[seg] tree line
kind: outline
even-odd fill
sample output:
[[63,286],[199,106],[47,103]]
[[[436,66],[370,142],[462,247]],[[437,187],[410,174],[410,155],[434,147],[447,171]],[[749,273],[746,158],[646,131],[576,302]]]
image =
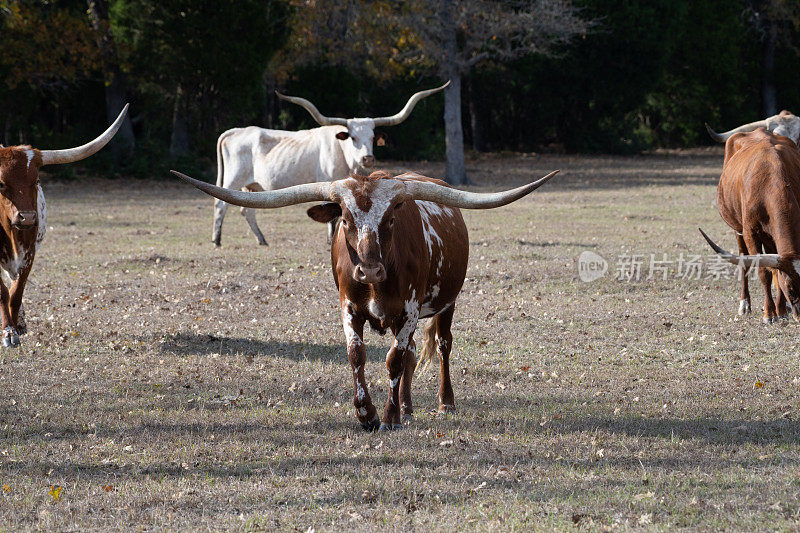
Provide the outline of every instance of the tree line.
[[228,128],[249,125],[280,129],[302,129],[316,126],[305,111],[275,98],[274,90],[310,99],[326,116],[387,116],[396,113],[412,93],[452,80],[444,96],[422,100],[408,121],[387,131],[390,143],[375,150],[379,159],[448,159],[447,175],[454,183],[466,180],[461,146],[477,151],[545,151],[633,153],[660,147],[688,147],[707,144],[703,122],[723,130],[788,109],[800,110],[799,41],[800,1],[784,0],[234,0],[2,0],[0,8],[0,143],[54,147],[73,145],[96,134],[130,100],[132,112],[109,152],[91,162],[98,170],[126,175],[155,175],[176,160],[195,170],[210,170],[217,136]]

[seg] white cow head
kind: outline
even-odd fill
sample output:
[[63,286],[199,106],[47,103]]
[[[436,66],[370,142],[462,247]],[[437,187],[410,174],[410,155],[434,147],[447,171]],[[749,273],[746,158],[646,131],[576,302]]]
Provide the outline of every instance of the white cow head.
[[347,131],[341,131],[335,134],[336,138],[342,143],[342,150],[349,168],[354,172],[364,171],[375,165],[375,158],[373,152],[373,143],[376,139],[379,146],[385,144],[385,135],[381,133],[375,134],[375,127],[396,125],[406,120],[419,100],[442,90],[450,84],[449,80],[445,85],[437,88],[415,93],[408,101],[402,110],[394,116],[373,118],[355,118],[349,119],[328,117],[321,114],[311,102],[303,98],[287,96],[275,91],[279,98],[295,103],[305,108],[320,125],[325,126],[334,125],[346,127]]
[[796,116],[789,111],[785,110],[778,114],[761,121],[746,124],[724,133],[717,133],[706,124],[706,127],[713,138],[720,142],[724,142],[734,134],[752,131],[760,127],[762,127],[775,134],[785,136],[792,140],[796,145],[800,146],[800,117]]

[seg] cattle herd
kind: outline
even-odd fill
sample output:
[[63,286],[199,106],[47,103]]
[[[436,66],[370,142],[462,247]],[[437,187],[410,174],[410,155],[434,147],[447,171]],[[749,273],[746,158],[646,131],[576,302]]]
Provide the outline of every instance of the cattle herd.
[[[224,131],[217,143],[218,175],[216,186],[173,171],[175,175],[215,198],[213,243],[221,244],[221,225],[228,204],[238,205],[261,245],[267,242],[257,225],[253,209],[275,208],[309,202],[321,202],[306,211],[311,220],[328,224],[332,266],[353,381],[356,418],[366,430],[397,430],[412,417],[411,383],[417,364],[414,335],[419,319],[426,319],[419,363],[440,359],[439,412],[450,412],[456,408],[448,364],[452,346],[451,323],[467,269],[469,240],[460,209],[484,209],[504,206],[532,192],[556,175],[557,170],[527,185],[499,193],[478,193],[456,190],[441,181],[413,173],[392,176],[380,170],[364,175],[374,165],[373,142],[383,144],[374,127],[395,125],[407,119],[418,100],[444,89],[448,85],[414,94],[394,117],[345,119],[324,117],[309,100],[277,94],[281,98],[304,107],[321,127],[297,132],[246,127]],[[708,128],[713,138],[727,144],[718,190],[718,208],[723,219],[736,232],[739,256],[725,251],[699,230],[717,254],[744,269],[756,268],[765,291],[764,321],[770,323],[790,315],[800,322],[800,118],[784,110],[778,115],[719,134]],[[39,167],[81,160],[97,152],[112,139],[127,114],[127,104],[113,124],[100,137],[80,147],[63,150],[40,150],[25,146],[0,147],[0,220],[2,239],[0,246],[0,312],[3,347],[16,347],[26,330],[21,301],[25,284],[46,228],[46,206],[39,180]],[[390,330],[395,339],[386,357],[390,392],[381,417],[370,399],[364,372],[366,358],[362,335],[366,323],[382,334]],[[751,307],[746,275],[742,277],[739,314],[750,314]],[[773,299],[771,287],[776,284],[777,300]]]

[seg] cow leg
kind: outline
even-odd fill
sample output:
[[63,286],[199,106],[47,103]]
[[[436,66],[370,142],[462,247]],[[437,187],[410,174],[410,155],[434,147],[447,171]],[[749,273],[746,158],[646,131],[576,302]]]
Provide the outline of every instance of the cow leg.
[[[389,383],[390,387],[389,394],[381,421],[380,430],[393,430],[402,428],[400,405],[400,396],[401,380],[406,374],[406,368],[413,374],[414,366],[406,365],[415,359],[415,345],[413,336],[418,320],[419,310],[417,302],[408,302],[415,308],[411,313],[407,312],[401,322],[392,327],[392,331],[395,336],[395,340],[386,357],[386,365],[389,375]],[[407,381],[409,399],[410,401],[410,377]]]
[[[767,324],[773,323],[776,319],[776,314],[775,303],[773,299],[771,290],[772,280],[772,273],[770,269],[762,267],[758,267],[758,274],[764,290],[764,309],[763,322]],[[763,247],[763,243],[759,237],[757,230],[748,231],[745,227],[743,236],[747,249],[747,253],[751,255],[756,255],[762,253]]]
[[[18,277],[14,282],[9,292],[9,311],[11,322],[11,326],[14,331],[9,336],[9,341],[11,346],[19,345],[19,335],[21,334],[18,327],[22,303],[22,299],[24,290],[34,257],[31,255],[28,260],[28,265],[20,271]],[[6,340],[5,329],[4,327],[4,345]]]
[[25,319],[24,307],[21,303],[19,310],[19,314],[16,321],[17,325],[17,330],[19,335],[23,335],[27,334],[27,325]]
[[2,343],[3,347],[11,347],[19,345],[19,337],[14,325],[10,310],[10,294],[4,282],[0,279],[0,319],[2,322]]
[[[749,291],[749,285],[747,275],[747,270],[744,266],[740,266],[741,280],[741,290],[738,314],[743,316],[751,313],[751,301]],[[743,236],[736,232],[739,253],[743,255],[747,253],[747,248]]]
[[269,246],[258,226],[256,220],[256,213],[254,209],[250,208],[242,208],[241,213],[246,220],[250,228],[255,235],[258,241],[258,244],[262,246]]
[[399,398],[400,403],[401,419],[404,423],[413,420],[413,404],[411,396],[411,386],[414,373],[417,363],[415,353],[415,349],[404,351],[403,371],[400,383]]
[[440,361],[439,413],[455,412],[455,406],[454,395],[451,382],[449,361],[452,345],[452,337],[451,328],[454,311],[454,304],[433,319],[436,321],[436,346]]
[[353,372],[354,388],[354,405],[356,409],[356,416],[361,424],[362,428],[368,431],[374,431],[379,428],[380,420],[377,415],[377,411],[373,404],[369,395],[364,374],[364,370],[366,358],[365,349],[362,339],[365,320],[354,316],[349,304],[345,303],[342,307],[341,312],[344,332],[346,337],[348,358]]
[[212,240],[215,246],[219,247],[221,244],[221,232],[222,224],[229,204],[218,199],[215,199],[214,218]]
[[[777,295],[776,308],[776,318],[789,318],[790,314],[787,310],[787,300],[778,282],[778,278],[777,274],[773,274],[773,284],[775,287]],[[768,253],[773,254],[777,253],[777,248],[773,241],[763,242],[764,253]]]
[[767,324],[775,322],[777,317],[775,303],[772,296],[771,288],[773,275],[770,269],[766,268],[759,268],[759,277],[762,283],[765,295],[764,312],[763,322]]

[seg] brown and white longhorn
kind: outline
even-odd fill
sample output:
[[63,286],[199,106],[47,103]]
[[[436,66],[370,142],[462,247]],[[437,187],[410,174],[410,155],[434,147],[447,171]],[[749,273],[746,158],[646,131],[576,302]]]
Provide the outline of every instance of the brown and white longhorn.
[[[416,365],[414,334],[419,319],[431,318],[425,328],[421,359],[430,360],[437,354],[440,360],[439,409],[442,413],[456,409],[448,365],[452,344],[451,326],[457,297],[463,285],[467,268],[469,245],[467,230],[459,209],[483,209],[503,206],[528,194],[549,180],[556,172],[528,185],[500,193],[482,194],[452,189],[442,181],[411,173],[393,177],[384,172],[374,172],[370,176],[352,175],[348,178],[330,182],[305,184],[268,192],[231,191],[175,173],[181,178],[203,191],[223,201],[249,208],[274,208],[306,202],[326,202],[308,209],[308,215],[315,221],[326,223],[341,217],[331,249],[332,270],[338,291],[341,316],[353,378],[356,417],[366,430],[401,428],[403,420],[412,417],[411,383]],[[381,418],[371,400],[364,375],[365,353],[363,330],[366,323],[381,333],[390,329],[395,338],[386,358],[390,391]]]
[[0,319],[2,323],[2,344],[6,347],[19,345],[19,337],[27,331],[21,306],[23,293],[35,256],[46,230],[46,203],[39,181],[39,168],[45,165],[75,162],[93,155],[111,140],[123,121],[128,109],[127,104],[114,123],[98,138],[80,147],[61,150],[39,150],[27,145],[0,147],[0,272],[3,278],[0,282]]

